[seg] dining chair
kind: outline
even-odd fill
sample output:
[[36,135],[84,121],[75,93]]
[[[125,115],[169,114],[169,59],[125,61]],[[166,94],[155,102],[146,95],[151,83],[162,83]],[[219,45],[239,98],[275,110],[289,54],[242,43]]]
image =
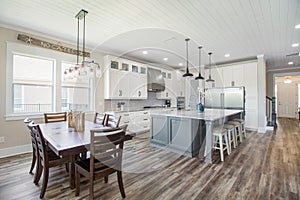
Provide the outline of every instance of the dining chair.
[[51,123],[56,122],[67,121],[67,112],[58,112],[54,113],[44,113],[44,117],[45,123]]
[[65,157],[60,157],[56,155],[53,151],[47,151],[47,146],[46,146],[44,137],[39,126],[29,122],[28,127],[30,130],[32,135],[34,135],[34,138],[36,142],[37,159],[38,163],[36,178],[35,177],[34,183],[37,185],[40,179],[42,174],[43,174],[43,179],[42,188],[40,194],[40,198],[43,198],[45,194],[48,182],[49,174],[49,168],[69,163],[69,158]]
[[94,123],[105,125],[103,124],[106,122],[108,115],[109,114],[96,112],[95,115],[94,119]]
[[[32,146],[32,159],[31,166],[29,172],[30,174],[34,174],[32,172],[35,166],[37,157],[36,152],[37,154],[36,148],[36,144],[34,136],[30,131]],[[26,118],[25,117],[24,121],[23,121],[26,126],[30,123],[34,121],[30,120],[32,119]]]
[[90,184],[89,191],[89,195],[90,199],[94,199],[94,181],[103,177],[107,184],[108,176],[116,172],[118,181],[119,189],[122,197],[125,198],[125,194],[122,177],[122,158],[124,141],[125,133],[123,129],[117,128],[112,128],[110,129],[103,129],[91,130],[90,133],[91,142],[90,147],[90,158],[85,160],[80,160],[75,163],[76,179],[76,191],[75,195],[78,196],[80,192],[80,174],[89,179]]
[[103,125],[105,126],[114,127],[118,127],[121,119],[121,116],[116,116],[111,114],[107,114],[106,120],[105,120]]

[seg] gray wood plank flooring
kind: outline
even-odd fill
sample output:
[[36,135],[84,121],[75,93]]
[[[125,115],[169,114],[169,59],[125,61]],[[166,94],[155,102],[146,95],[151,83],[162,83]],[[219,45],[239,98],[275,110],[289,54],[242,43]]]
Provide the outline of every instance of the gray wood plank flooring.
[[[282,118],[278,120],[278,127],[276,131],[263,134],[247,131],[248,138],[235,149],[230,156],[225,155],[225,162],[219,162],[219,152],[214,152],[213,157],[215,161],[214,164],[206,164],[202,156],[190,158],[149,146],[149,133],[139,135],[131,141],[126,142],[123,162],[123,178],[126,195],[126,199],[135,200],[146,200],[161,199],[165,200],[184,199],[265,199],[300,199],[300,120]],[[0,199],[39,199],[41,184],[37,187],[33,183],[33,176],[28,173],[31,162],[31,153],[0,159]],[[88,199],[89,189],[88,180],[81,179],[81,192],[79,197],[75,197],[75,191],[69,188],[68,176],[64,166],[51,169],[45,199]],[[103,179],[95,182],[95,199],[122,199],[118,187],[116,175],[111,175],[106,185]]]

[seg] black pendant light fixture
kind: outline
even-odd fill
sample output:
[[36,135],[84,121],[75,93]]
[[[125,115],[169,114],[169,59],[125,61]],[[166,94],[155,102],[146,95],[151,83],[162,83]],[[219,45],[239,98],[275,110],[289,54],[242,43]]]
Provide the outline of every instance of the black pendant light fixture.
[[188,43],[190,39],[188,37],[186,40],[185,38],[186,44],[186,63],[187,61],[186,69],[186,73],[182,75],[184,76],[182,77],[186,77],[193,76],[193,74],[191,73],[189,73],[188,64],[189,64],[188,59]]
[[208,53],[209,57],[209,78],[205,81],[208,82],[214,82],[214,81],[211,77],[211,57],[212,53],[210,53],[212,52]]
[[199,51],[199,75],[194,79],[197,80],[202,80],[205,78],[201,76],[201,52],[202,46],[200,46],[198,47]]

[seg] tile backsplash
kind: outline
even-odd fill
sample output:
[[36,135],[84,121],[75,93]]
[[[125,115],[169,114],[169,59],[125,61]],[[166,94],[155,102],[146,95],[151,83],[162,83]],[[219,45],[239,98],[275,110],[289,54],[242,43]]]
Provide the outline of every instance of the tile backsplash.
[[146,106],[160,106],[165,105],[165,100],[157,99],[156,98],[156,93],[154,92],[148,92],[148,98],[146,99],[141,100],[131,99],[127,99],[121,100],[123,99],[117,99],[105,100],[104,103],[104,111],[115,111],[117,107],[118,103],[124,103],[124,111],[129,111],[140,110],[144,108]]

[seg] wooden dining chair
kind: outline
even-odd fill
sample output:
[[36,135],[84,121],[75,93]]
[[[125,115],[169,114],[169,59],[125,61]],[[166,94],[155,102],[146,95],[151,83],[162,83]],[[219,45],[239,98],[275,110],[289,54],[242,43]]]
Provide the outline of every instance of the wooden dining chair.
[[69,158],[65,157],[60,157],[56,155],[53,151],[47,151],[47,146],[46,146],[44,137],[39,126],[29,122],[28,127],[30,129],[31,133],[34,137],[36,142],[37,160],[38,161],[37,174],[34,183],[37,185],[40,179],[42,174],[43,174],[43,179],[42,188],[40,194],[40,198],[43,198],[45,194],[48,182],[49,174],[49,168],[69,163]]
[[[32,172],[35,166],[37,158],[36,144],[35,139],[33,134],[31,134],[31,131],[29,131],[30,133],[32,145],[32,159],[31,166],[29,172],[30,174],[34,174]],[[30,123],[34,121],[30,120],[32,119],[26,118],[25,117],[24,121],[23,121],[26,126]]]
[[105,120],[103,125],[105,126],[114,127],[112,128],[117,127],[118,127],[121,119],[121,116],[116,116],[111,114],[107,114],[106,120]]
[[104,124],[107,120],[108,114],[104,113],[102,113],[96,112],[95,115],[94,119],[94,123],[104,125]]
[[58,112],[54,113],[44,113],[44,117],[45,123],[51,123],[56,122],[67,121],[67,112]]
[[89,159],[77,161],[75,164],[76,176],[76,196],[78,196],[80,192],[80,174],[89,179],[90,185],[90,195],[89,193],[90,199],[94,199],[94,181],[103,177],[106,183],[110,174],[117,173],[118,183],[120,192],[122,197],[125,198],[125,194],[122,177],[122,157],[124,141],[125,133],[122,129],[118,128],[91,130],[90,133],[91,140],[90,149],[90,157]]

